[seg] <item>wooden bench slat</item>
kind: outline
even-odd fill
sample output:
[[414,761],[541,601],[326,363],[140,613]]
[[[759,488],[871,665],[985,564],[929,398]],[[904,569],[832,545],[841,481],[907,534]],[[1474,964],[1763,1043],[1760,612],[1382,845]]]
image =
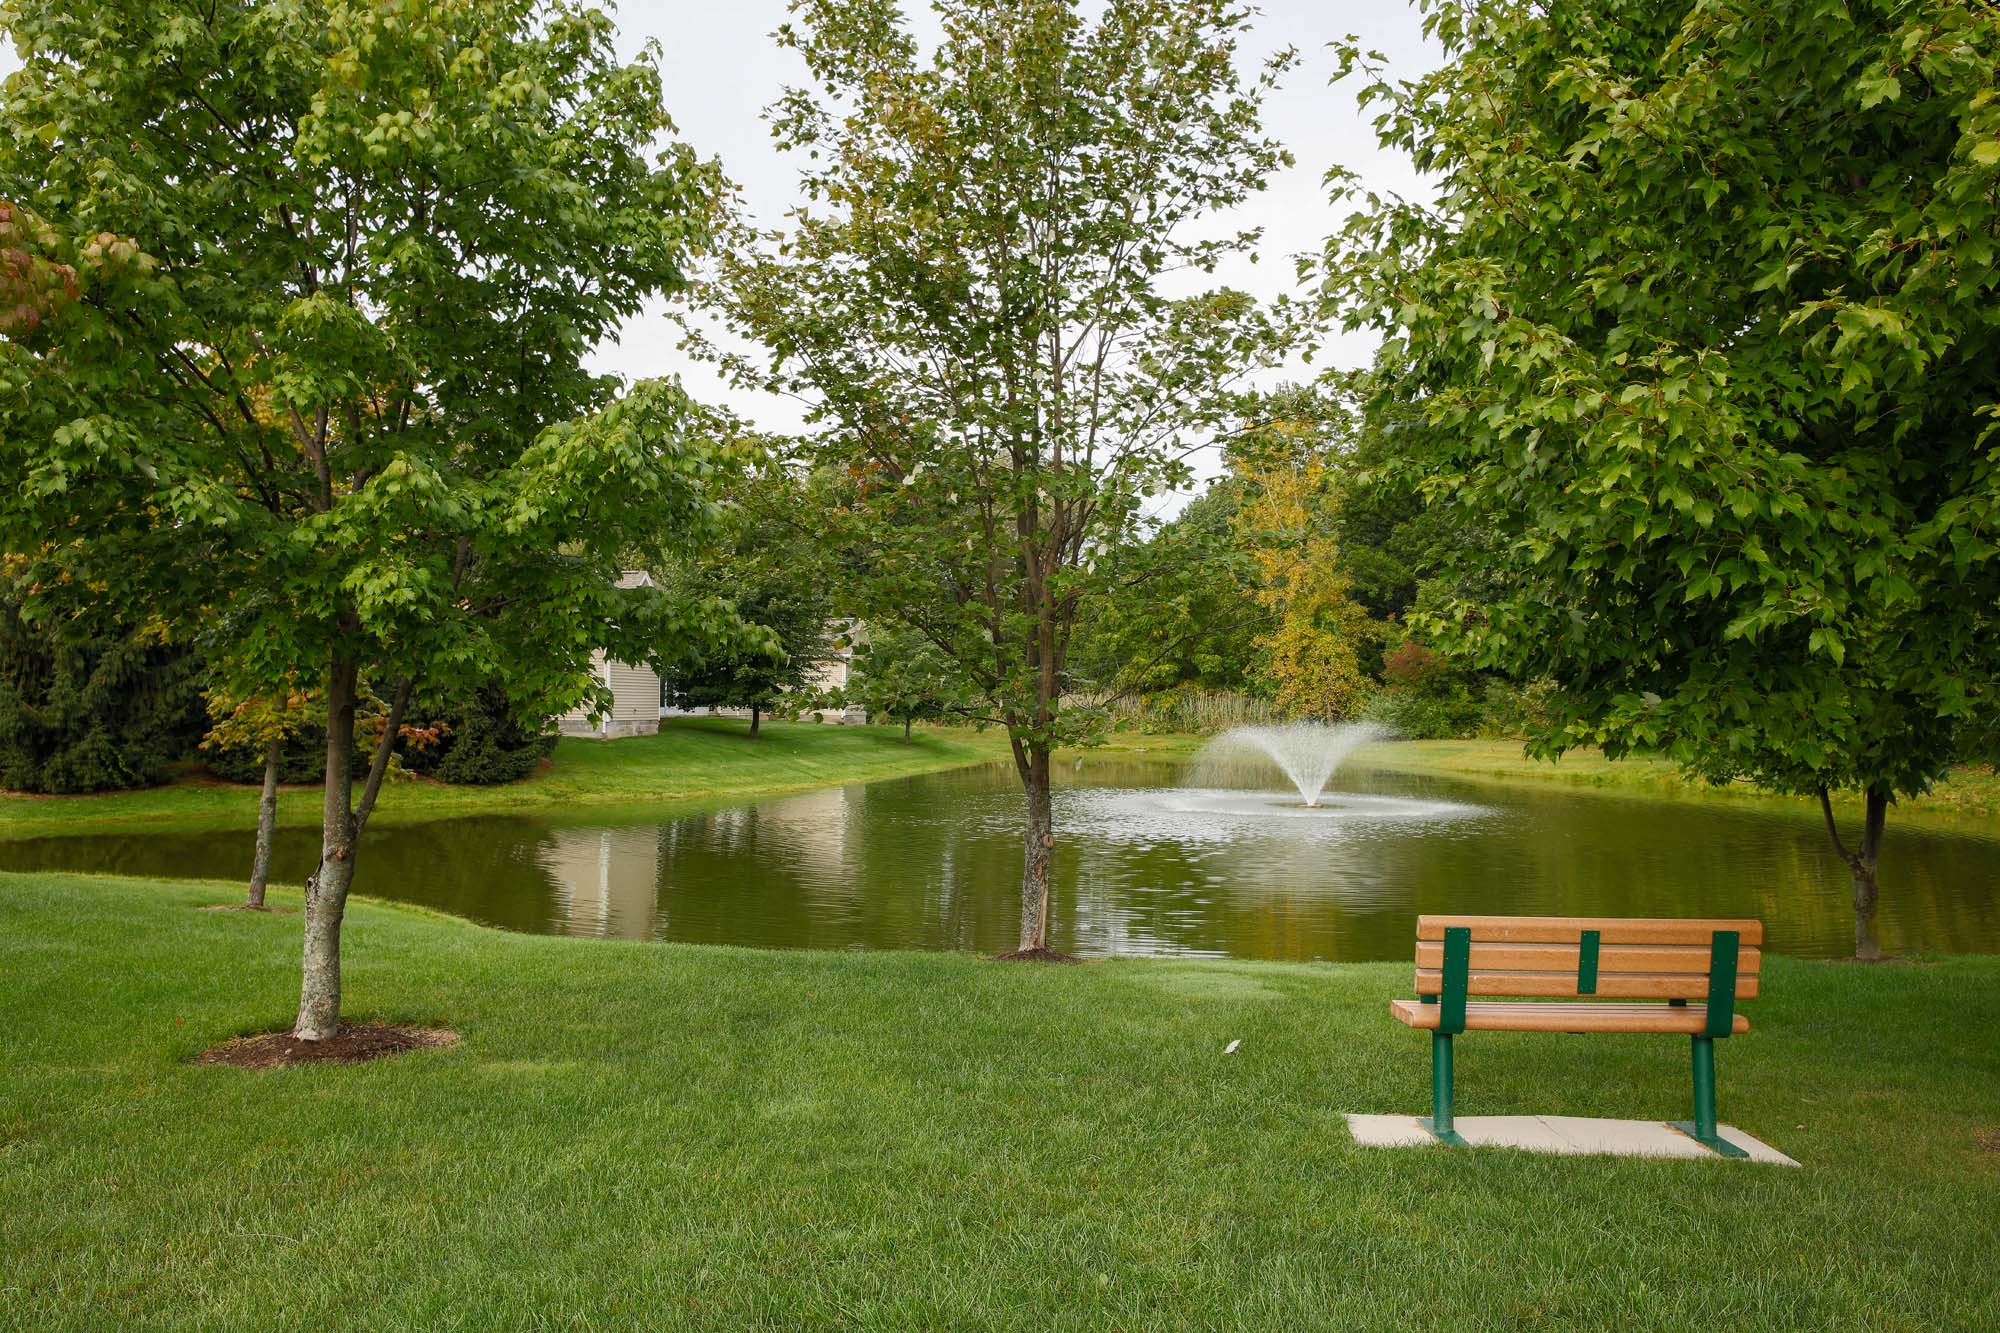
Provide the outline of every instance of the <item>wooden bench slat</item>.
[[1447,927],[1469,927],[1475,946],[1479,943],[1538,943],[1577,944],[1584,930],[1598,930],[1601,944],[1707,945],[1715,931],[1736,930],[1741,946],[1762,945],[1763,923],[1755,919],[1672,919],[1492,916],[1478,915],[1423,915],[1418,918],[1416,938],[1425,941],[1442,941]]
[[[1599,977],[1617,973],[1685,973],[1707,975],[1711,960],[1711,947],[1706,939],[1699,945],[1659,945],[1601,944],[1598,956]],[[1532,943],[1479,943],[1476,936],[1470,951],[1470,965],[1474,970],[1541,971],[1576,974],[1581,950],[1574,944]],[[1416,946],[1416,965],[1426,969],[1442,968],[1444,959],[1443,942],[1421,941]],[[1757,974],[1761,969],[1761,950],[1743,946],[1739,951],[1738,974]]]
[[[1571,1032],[1678,1033],[1700,1035],[1706,1028],[1706,1006],[1694,1003],[1680,1008],[1661,1004],[1471,1002],[1466,1005],[1466,1030]],[[1409,1027],[1431,1030],[1437,1026],[1440,1006],[1422,1004],[1415,1000],[1394,1000],[1390,1006],[1392,1016]],[[1733,1016],[1732,1033],[1739,1034],[1749,1031],[1749,1021],[1739,1012]]]
[[[1558,998],[1578,997],[1576,972],[1528,971],[1473,968],[1467,976],[1469,995]],[[1707,999],[1711,982],[1706,974],[1668,973],[1611,973],[1599,971],[1593,995],[1610,998]],[[1415,989],[1419,995],[1440,993],[1443,988],[1443,970],[1422,968],[1415,972]],[[1737,1000],[1754,999],[1759,995],[1759,977],[1739,974],[1735,989]]]

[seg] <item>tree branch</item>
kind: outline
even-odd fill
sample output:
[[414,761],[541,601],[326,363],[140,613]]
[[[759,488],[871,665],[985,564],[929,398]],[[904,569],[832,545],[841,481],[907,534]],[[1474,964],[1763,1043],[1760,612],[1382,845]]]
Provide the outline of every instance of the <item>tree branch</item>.
[[1821,785],[1816,790],[1823,814],[1827,831],[1833,846],[1839,856],[1851,866],[1856,865],[1856,858],[1844,847],[1838,831],[1827,788]]
[[399,681],[383,733],[377,745],[363,791],[352,820],[353,838],[358,841],[375,804],[412,690],[412,678],[406,674]]

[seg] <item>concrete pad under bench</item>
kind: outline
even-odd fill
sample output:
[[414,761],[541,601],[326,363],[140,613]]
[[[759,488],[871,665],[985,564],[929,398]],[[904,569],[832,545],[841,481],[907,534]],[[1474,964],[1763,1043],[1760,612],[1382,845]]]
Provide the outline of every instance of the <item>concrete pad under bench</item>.
[[[1557,1116],[1457,1116],[1453,1128],[1468,1145],[1502,1147],[1565,1155],[1605,1155],[1725,1160],[1668,1122]],[[1416,1116],[1349,1114],[1345,1118],[1357,1144],[1376,1147],[1441,1146]],[[1748,1153],[1749,1160],[1797,1167],[1799,1162],[1731,1125],[1719,1125],[1718,1136]]]

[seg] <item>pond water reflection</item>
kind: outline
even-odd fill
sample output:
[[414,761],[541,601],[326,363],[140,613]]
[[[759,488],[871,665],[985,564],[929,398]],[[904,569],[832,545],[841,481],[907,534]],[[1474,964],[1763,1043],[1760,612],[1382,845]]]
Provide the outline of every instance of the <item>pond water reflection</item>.
[[[1362,771],[1337,775],[1325,809],[1307,810],[1275,793],[1180,789],[1169,766],[1093,759],[1057,793],[1059,848],[1052,943],[1079,952],[1356,960],[1407,958],[1414,915],[1427,911],[1642,915],[1753,915],[1765,919],[1774,951],[1836,957],[1852,947],[1845,875],[1814,820],[1763,804],[1632,800],[1531,785],[1477,785]],[[721,809],[641,819],[494,816],[372,828],[356,888],[521,931],[775,947],[996,950],[1012,947],[1018,912],[1020,794],[1009,769],[995,767],[822,790]],[[1894,827],[1884,849],[1882,933],[1888,947],[1909,951],[2000,952],[2000,839]],[[247,834],[153,834],[0,842],[0,869],[59,869],[235,879],[248,863]],[[280,830],[276,877],[295,882],[310,870],[318,848],[312,829]]]

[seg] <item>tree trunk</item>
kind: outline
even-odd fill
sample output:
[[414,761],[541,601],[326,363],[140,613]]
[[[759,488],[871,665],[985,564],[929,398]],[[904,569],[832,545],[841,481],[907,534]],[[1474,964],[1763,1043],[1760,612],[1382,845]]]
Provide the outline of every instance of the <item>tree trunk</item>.
[[1865,793],[1864,827],[1860,845],[1851,853],[1843,844],[1833,817],[1828,793],[1823,788],[1818,792],[1830,839],[1836,851],[1849,865],[1855,918],[1855,958],[1864,961],[1879,961],[1884,957],[1877,934],[1875,921],[1879,897],[1879,886],[1877,870],[1880,845],[1885,825],[1888,790],[1876,786]]
[[1855,916],[1855,958],[1865,961],[1880,961],[1883,956],[1876,933],[1875,920],[1879,891],[1876,868],[1873,864],[1862,864],[1857,860],[1851,867],[1852,892]]
[[1883,955],[1876,932],[1875,920],[1879,893],[1877,875],[1879,849],[1886,818],[1887,792],[1874,787],[1867,792],[1862,844],[1852,866],[1853,897],[1856,920],[1856,957],[1870,961],[1880,960]]
[[1027,805],[1019,946],[1022,951],[1047,949],[1050,876],[1054,844],[1050,779],[1050,755],[1046,748],[1029,747],[1020,765]]
[[904,724],[903,743],[907,744],[911,743],[912,718],[906,717]]
[[353,878],[355,843],[350,767],[355,725],[357,663],[335,660],[330,668],[327,693],[327,735],[321,860],[306,885],[301,1003],[293,1035],[307,1041],[328,1040],[337,1033],[341,998],[340,931],[346,897]]
[[281,743],[274,739],[267,745],[259,809],[253,865],[246,898],[245,907],[261,911],[264,906],[274,839],[279,763]]
[[750,711],[751,712],[749,734],[752,738],[756,738],[760,732],[761,711],[758,705],[752,704]]

